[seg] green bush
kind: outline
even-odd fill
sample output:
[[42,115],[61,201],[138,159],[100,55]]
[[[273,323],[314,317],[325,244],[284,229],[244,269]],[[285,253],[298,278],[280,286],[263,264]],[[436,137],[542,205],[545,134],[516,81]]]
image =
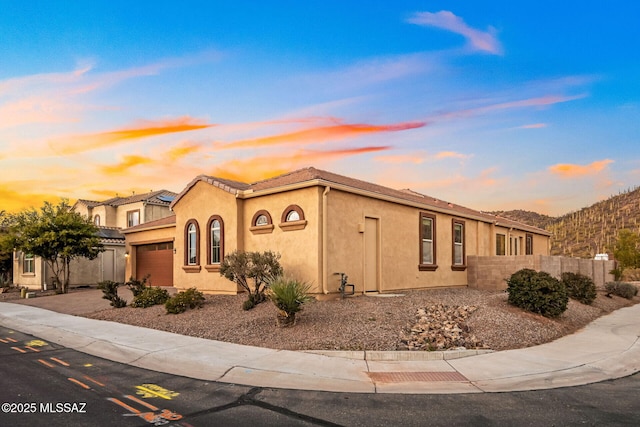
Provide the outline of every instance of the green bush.
[[255,307],[256,304],[252,298],[250,298],[244,301],[242,306],[243,310],[247,311],[250,310]]
[[184,313],[187,309],[201,308],[203,306],[205,299],[203,293],[193,288],[177,293],[177,294],[165,302],[165,306],[167,313],[174,314]]
[[566,286],[569,296],[570,297],[584,304],[591,305],[597,296],[596,287],[592,279],[587,276],[581,274],[569,272],[566,272],[561,275],[561,282]]
[[631,284],[623,282],[609,282],[605,284],[605,289],[609,297],[612,294],[628,299],[632,299],[638,292],[637,287]]
[[278,311],[277,320],[279,325],[285,327],[295,325],[296,313],[302,310],[304,304],[313,299],[309,294],[310,285],[288,277],[279,276],[270,281],[266,294],[276,307]]
[[529,269],[522,269],[513,274],[507,281],[508,302],[511,304],[531,312],[540,314],[546,317],[558,317],[567,309],[568,299],[568,293],[566,287],[557,279],[545,272],[539,272]]
[[309,295],[310,285],[291,278],[281,277],[276,278],[270,282],[267,292],[268,297],[283,314],[290,315],[302,310],[302,305],[313,298]]
[[138,294],[134,298],[131,304],[132,307],[147,308],[155,305],[164,304],[169,298],[169,294],[167,290],[159,287],[147,287]]
[[143,280],[138,280],[131,277],[125,284],[129,290],[133,293],[134,298],[141,294],[147,287],[147,282],[150,276],[151,275],[147,275],[141,279]]
[[109,300],[112,307],[119,308],[125,307],[127,305],[127,301],[118,296],[117,290],[121,283],[116,282],[108,280],[109,281],[98,282],[98,289],[102,290],[103,294],[103,299]]

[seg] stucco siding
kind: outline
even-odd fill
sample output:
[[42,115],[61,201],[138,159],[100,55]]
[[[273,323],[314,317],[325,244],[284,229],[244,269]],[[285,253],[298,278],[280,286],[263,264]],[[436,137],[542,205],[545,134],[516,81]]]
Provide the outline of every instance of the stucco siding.
[[[246,251],[265,251],[270,250],[278,253],[282,256],[280,262],[286,274],[310,284],[313,292],[318,293],[322,289],[318,279],[318,272],[321,267],[321,237],[318,225],[321,220],[321,213],[319,209],[319,201],[321,197],[321,189],[317,187],[312,187],[259,197],[244,200],[243,213],[244,246]],[[282,220],[287,208],[295,204],[303,211],[305,224],[289,228]],[[253,227],[252,221],[257,211],[267,211],[272,219],[272,227],[267,227],[272,232],[263,232],[259,228]]]
[[[174,258],[174,286],[179,289],[187,289],[193,287],[205,292],[225,293],[232,294],[237,293],[237,286],[220,275],[218,271],[207,270],[207,227],[209,219],[215,214],[223,219],[224,235],[223,253],[227,254],[238,248],[240,243],[238,237],[241,232],[243,225],[238,222],[238,209],[242,201],[236,199],[234,195],[204,182],[198,182],[182,198],[174,207],[176,218],[175,238],[174,247],[176,251]],[[192,267],[186,265],[185,258],[185,233],[186,225],[191,220],[195,220],[199,229],[199,261],[197,265]]]
[[[420,271],[418,267],[420,260],[420,212],[426,212],[418,209],[336,190],[331,190],[328,199],[328,229],[329,241],[327,251],[329,259],[329,291],[336,291],[339,284],[339,277],[330,275],[335,272],[343,272],[347,273],[357,292],[365,292],[365,238],[364,223],[367,218],[375,218],[379,223],[380,243],[380,276],[379,291],[387,292],[412,288],[416,289],[449,286],[466,286],[466,272],[452,270],[452,220],[457,217],[440,213],[430,212],[436,219],[436,262],[438,266],[437,271]],[[474,251],[476,235],[473,221],[465,220],[466,251]]]

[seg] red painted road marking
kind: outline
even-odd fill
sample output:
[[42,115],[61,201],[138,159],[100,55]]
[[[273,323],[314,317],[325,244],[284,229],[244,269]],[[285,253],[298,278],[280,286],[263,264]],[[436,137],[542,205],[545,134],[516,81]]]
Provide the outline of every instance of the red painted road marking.
[[100,386],[104,387],[105,385],[102,383],[86,375],[84,377],[85,379],[90,381]]
[[32,350],[34,352],[39,352],[41,351],[37,349],[30,346],[25,346],[25,348]]
[[106,398],[109,400],[115,403],[131,412],[136,414],[140,414],[142,412],[138,410],[115,398]]
[[21,353],[26,353],[26,351],[18,347],[11,347],[11,349],[15,350]]
[[86,389],[90,389],[91,388],[87,385],[73,378],[68,378],[68,380],[72,382],[77,384]]
[[160,410],[156,407],[155,406],[150,404],[135,397],[131,395],[126,395],[125,397],[142,405],[154,411]]
[[8,341],[15,343],[18,341],[14,339],[9,337],[4,338]]
[[9,343],[9,341],[2,339],[0,339],[0,342],[7,344]]
[[38,359],[38,363],[39,362],[48,367],[52,368],[56,367],[55,366],[51,364],[44,360],[40,359]]
[[50,359],[62,365],[67,367],[70,366],[69,364],[57,358],[53,357],[50,358]]

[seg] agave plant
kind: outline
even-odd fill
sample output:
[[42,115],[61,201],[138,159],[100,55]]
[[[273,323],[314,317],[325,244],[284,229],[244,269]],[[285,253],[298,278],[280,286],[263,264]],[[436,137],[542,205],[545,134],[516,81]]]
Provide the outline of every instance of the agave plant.
[[313,299],[309,294],[310,285],[292,278],[283,276],[279,276],[271,280],[267,292],[268,298],[273,302],[277,309],[277,317],[278,325],[282,327],[287,327],[295,324],[296,313],[302,310],[303,304]]

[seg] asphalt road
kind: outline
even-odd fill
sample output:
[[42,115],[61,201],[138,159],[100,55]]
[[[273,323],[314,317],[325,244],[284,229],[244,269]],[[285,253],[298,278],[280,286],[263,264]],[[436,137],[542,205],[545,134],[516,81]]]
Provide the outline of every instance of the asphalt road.
[[0,327],[0,426],[137,426],[154,425],[177,426],[407,426],[571,426],[640,426],[640,374],[618,380],[578,387],[532,392],[454,395],[400,395],[332,393],[260,388],[202,381],[145,370],[94,357],[44,341],[38,338]]

